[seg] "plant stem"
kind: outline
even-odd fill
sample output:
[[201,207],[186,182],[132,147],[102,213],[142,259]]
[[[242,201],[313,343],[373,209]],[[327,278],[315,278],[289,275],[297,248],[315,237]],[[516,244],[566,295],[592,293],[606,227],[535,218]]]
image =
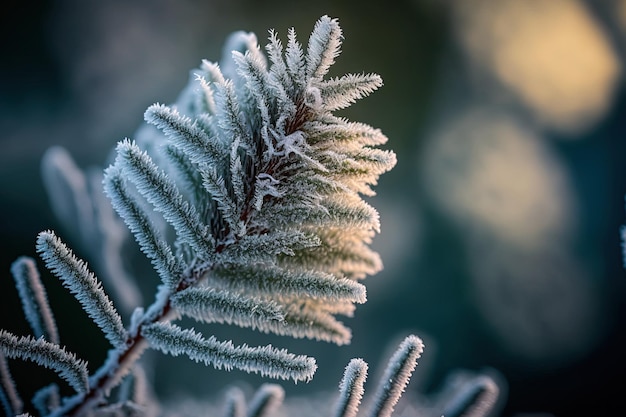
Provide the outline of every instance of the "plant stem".
[[[141,329],[144,325],[159,322],[169,322],[177,318],[177,312],[171,304],[170,298],[172,294],[168,292],[167,297],[158,297],[143,316],[134,335],[129,335],[125,349],[121,351],[114,349],[109,350],[109,357],[103,365],[90,379],[90,386],[88,392],[66,399],[63,405],[50,414],[49,417],[77,417],[100,404],[113,388],[117,386],[148,347],[148,343],[141,333]],[[206,267],[189,270],[181,280],[173,293],[179,292],[197,283],[206,271]],[[159,306],[160,302],[164,305]]]

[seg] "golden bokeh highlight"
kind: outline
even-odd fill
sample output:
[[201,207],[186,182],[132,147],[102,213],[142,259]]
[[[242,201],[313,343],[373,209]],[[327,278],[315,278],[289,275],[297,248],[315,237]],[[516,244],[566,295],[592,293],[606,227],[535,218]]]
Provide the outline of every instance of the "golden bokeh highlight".
[[439,208],[464,230],[470,232],[474,229],[485,230],[500,240],[519,247],[533,247],[548,240],[571,235],[575,229],[576,207],[569,178],[561,162],[544,141],[515,118],[491,108],[486,107],[469,110],[459,116],[447,118],[447,123],[433,133],[421,156],[420,165],[424,170],[422,174],[428,193]]
[[482,0],[463,0],[455,3],[459,41],[473,64],[485,69],[518,98],[535,116],[540,123],[562,132],[577,133],[589,128],[605,114],[612,103],[614,92],[621,73],[620,63],[603,28],[579,0],[502,0],[498,1]]

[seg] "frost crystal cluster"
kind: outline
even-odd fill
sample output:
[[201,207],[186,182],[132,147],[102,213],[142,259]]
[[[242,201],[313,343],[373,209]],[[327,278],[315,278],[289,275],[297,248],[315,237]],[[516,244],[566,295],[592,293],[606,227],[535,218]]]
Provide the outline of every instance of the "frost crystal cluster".
[[[380,257],[366,246],[379,227],[377,211],[361,199],[361,194],[369,195],[380,174],[394,167],[395,154],[375,148],[387,139],[379,130],[332,115],[383,84],[378,75],[349,75],[339,78],[323,79],[339,53],[342,33],[337,22],[326,17],[317,22],[305,52],[292,30],[285,49],[272,31],[265,58],[253,34],[237,33],[231,36],[232,64],[221,67],[206,61],[193,73],[189,86],[174,106],[152,105],[145,113],[146,120],[163,134],[145,130],[135,142],[125,141],[118,145],[116,162],[106,170],[104,185],[113,205],[136,236],[145,254],[151,258],[166,288],[164,296],[179,313],[203,321],[232,323],[268,332],[344,344],[350,341],[350,332],[334,315],[351,315],[354,304],[366,302],[365,288],[358,280],[381,269]],[[171,249],[144,210],[147,202],[176,230],[175,249]]]

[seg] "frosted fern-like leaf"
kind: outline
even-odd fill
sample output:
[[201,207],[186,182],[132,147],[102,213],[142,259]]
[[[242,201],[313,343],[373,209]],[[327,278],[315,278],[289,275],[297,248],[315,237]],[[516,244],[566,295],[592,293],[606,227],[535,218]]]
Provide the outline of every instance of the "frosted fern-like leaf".
[[355,358],[346,366],[343,378],[340,384],[340,395],[335,408],[335,417],[356,417],[364,392],[364,385],[367,377],[368,365],[364,360]]
[[188,316],[200,321],[210,323],[214,322],[221,323],[235,324],[241,327],[263,328],[266,322],[274,322],[278,325],[283,324],[284,316],[281,307],[274,302],[253,297],[245,297],[235,293],[207,288],[189,288],[174,294],[171,298],[173,306],[184,315]]
[[270,417],[282,403],[285,395],[284,389],[280,385],[274,384],[263,384],[257,391],[250,402],[247,417]]
[[19,358],[24,360],[28,360],[55,371],[73,387],[79,393],[86,391],[88,386],[88,374],[86,362],[76,359],[75,355],[67,352],[65,349],[55,344],[48,342],[43,339],[35,339],[31,337],[19,337],[0,329],[0,349],[8,358]]
[[182,115],[176,110],[163,105],[155,104],[147,109],[144,117],[150,123],[156,126],[165,133],[175,146],[182,148],[186,155],[193,156],[192,162],[197,163],[217,163],[224,155],[224,150],[220,148],[220,143],[213,140],[209,136],[203,129],[193,122],[187,117]]
[[493,377],[487,374],[474,374],[467,372],[456,372],[446,378],[445,387],[439,394],[436,402],[440,403],[439,407],[434,407],[443,415],[451,417],[481,417],[490,415],[498,399],[500,393],[500,389]]
[[174,256],[169,246],[146,212],[134,199],[120,171],[111,166],[107,171],[106,179],[104,183],[105,191],[111,200],[112,204],[118,212],[134,235],[142,250],[151,261],[162,280],[169,288],[174,290],[182,276],[186,266],[182,260]]
[[126,342],[128,336],[121,319],[99,282],[83,261],[75,257],[71,250],[51,231],[40,233],[37,239],[37,249],[47,266],[75,296],[87,313],[102,330],[109,341],[115,348],[122,348]]
[[25,315],[34,333],[36,338],[43,337],[50,342],[59,344],[59,337],[57,327],[51,310],[48,304],[46,293],[40,279],[39,273],[32,258],[24,257],[20,257],[12,264],[11,268],[22,303]]
[[382,86],[382,79],[376,74],[358,75],[351,74],[338,78],[334,78],[317,84],[317,88],[319,88],[322,101],[327,110],[331,111],[342,109],[348,107],[359,99],[363,98]]
[[285,314],[284,325],[275,327],[274,333],[282,335],[288,335],[297,338],[306,338],[334,343],[338,345],[349,344],[351,337],[351,331],[342,323],[337,320],[333,315],[328,312],[323,310],[323,304],[315,302],[298,303],[293,300],[287,300],[285,308]]
[[277,294],[284,296],[310,297],[315,299],[346,300],[363,304],[366,300],[366,291],[364,286],[352,280],[321,272],[307,271],[292,272],[278,267],[267,267],[263,265],[241,266],[232,265],[216,268],[210,279],[217,284],[221,283],[229,288],[245,290],[255,293],[268,295]]
[[405,388],[409,381],[413,371],[417,364],[417,360],[420,356],[423,350],[423,342],[416,336],[410,335],[402,342],[390,359],[376,391],[373,405],[370,411],[371,417],[390,417]]
[[159,323],[143,326],[142,333],[154,348],[175,356],[183,354],[195,361],[210,364],[219,369],[223,368],[227,370],[235,368],[245,371],[275,378],[290,379],[296,381],[307,381],[311,379],[317,367],[313,358],[293,355],[285,350],[279,350],[269,346],[262,347],[234,346],[231,341],[219,342],[212,336],[206,339],[200,334],[191,329],[182,329],[175,325]]
[[245,417],[245,409],[246,407],[244,394],[240,388],[236,387],[230,388],[225,395],[225,403],[223,409],[223,417]]
[[141,194],[159,211],[163,213],[164,217],[175,229],[179,238],[190,245],[201,257],[205,257],[213,251],[213,239],[207,235],[206,226],[202,224],[200,217],[195,209],[184,200],[177,187],[169,177],[157,167],[148,154],[140,150],[137,145],[129,141],[119,142],[117,147],[118,155],[114,166],[119,167],[124,174],[128,174],[130,179],[135,185]]
[[316,24],[310,37],[309,42],[306,59],[306,64],[307,76],[313,79],[321,79],[328,71],[330,67],[335,61],[340,52],[342,32],[336,20],[323,16]]

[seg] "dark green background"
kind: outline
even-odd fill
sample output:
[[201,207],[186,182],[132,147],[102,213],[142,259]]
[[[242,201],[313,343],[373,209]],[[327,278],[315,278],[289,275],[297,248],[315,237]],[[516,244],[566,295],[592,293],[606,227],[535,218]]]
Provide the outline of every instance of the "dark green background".
[[[324,14],[339,18],[345,36],[343,51],[332,73],[379,72],[386,84],[382,89],[342,114],[381,128],[391,140],[387,146],[398,154],[398,167],[382,177],[372,204],[381,210],[383,234],[373,245],[384,257],[394,237],[385,227],[386,216],[405,215],[407,228],[415,228],[414,238],[403,236],[402,249],[382,273],[367,279],[368,303],[358,308],[355,318],[346,321],[355,334],[351,346],[337,347],[314,342],[276,339],[236,329],[209,328],[218,336],[252,344],[268,342],[317,357],[320,369],[311,384],[283,384],[292,395],[334,390],[350,357],[363,357],[370,365],[372,380],[392,344],[411,331],[425,338],[427,349],[408,391],[435,391],[448,373],[458,368],[474,370],[497,368],[508,383],[508,396],[501,415],[511,416],[521,412],[545,412],[560,416],[604,415],[621,407],[626,367],[623,330],[626,323],[626,279],[622,266],[619,227],[626,222],[623,199],[626,192],[626,99],[622,84],[617,85],[612,105],[600,121],[573,140],[560,140],[560,133],[546,133],[552,152],[561,159],[574,187],[580,228],[575,238],[575,256],[591,271],[586,278],[598,305],[594,338],[578,355],[531,359],[505,347],[482,317],[473,298],[462,231],[430,204],[421,184],[418,162],[431,124],[442,117],[442,103],[450,103],[449,91],[463,96],[469,77],[456,41],[447,1],[320,1],[312,2],[231,0],[203,1],[65,1],[5,2],[0,15],[0,230],[1,306],[0,326],[19,334],[27,332],[9,272],[10,263],[20,255],[35,256],[34,243],[37,232],[52,227],[63,237],[63,228],[52,215],[39,173],[39,161],[45,149],[54,144],[66,146],[81,167],[106,164],[106,156],[117,140],[131,136],[142,120],[145,108],[155,102],[171,103],[186,82],[188,71],[198,66],[201,59],[218,60],[224,38],[234,30],[254,31],[264,45],[268,28],[275,28],[285,40],[287,29],[293,25],[304,43],[317,19]],[[105,358],[106,343],[73,300],[48,273],[42,274],[59,324],[62,342],[90,362],[92,371]],[[227,373],[192,364],[183,358],[174,359],[155,355],[161,362],[156,368],[157,392],[175,395],[187,391],[210,399],[228,383],[246,378],[255,386],[263,380],[237,372]],[[16,381],[26,395],[52,378],[52,374],[25,363],[10,362]],[[626,36],[615,28],[606,12],[607,1],[587,4],[620,52]],[[156,278],[146,273],[146,286],[156,285]],[[141,272],[145,265],[138,259],[132,266]],[[621,65],[626,64],[618,51]]]

